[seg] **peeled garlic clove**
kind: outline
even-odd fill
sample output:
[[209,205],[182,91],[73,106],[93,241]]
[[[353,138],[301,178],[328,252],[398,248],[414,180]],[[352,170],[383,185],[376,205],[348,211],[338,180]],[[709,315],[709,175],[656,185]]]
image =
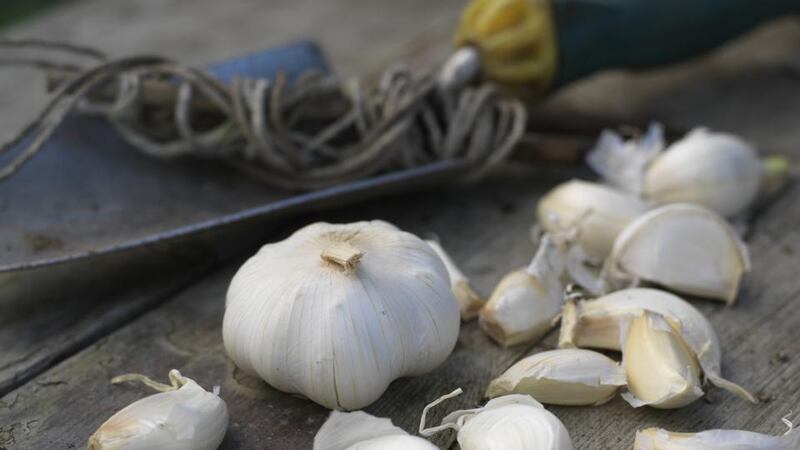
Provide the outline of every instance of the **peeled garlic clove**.
[[239,269],[229,287],[223,325],[223,339],[227,353],[241,369],[258,375],[273,387],[286,392],[301,394],[330,409],[359,409],[378,399],[394,379],[427,373],[443,362],[455,346],[460,326],[458,303],[453,295],[445,266],[430,246],[420,239],[385,222],[373,221],[338,225],[319,223],[300,229],[286,240],[265,246]]
[[451,287],[455,296],[459,303],[459,307],[462,321],[467,321],[471,320],[477,316],[479,311],[484,305],[486,300],[480,297],[472,287],[469,280],[455,264],[438,242],[434,240],[425,240],[441,259],[447,270],[450,280]]
[[721,373],[721,349],[717,335],[704,315],[690,304],[676,295],[658,289],[635,288],[617,291],[593,300],[576,302],[568,301],[562,311],[559,347],[565,348],[578,347],[600,348],[612,350],[621,350],[622,330],[624,324],[648,311],[659,314],[675,326],[681,337],[697,358],[705,378],[713,384],[754,403],[758,402],[754,396],[738,385],[722,378]]
[[795,450],[800,448],[800,435],[788,420],[783,419],[790,429],[783,436],[772,436],[748,431],[736,430],[711,430],[694,433],[676,433],[657,428],[653,428],[637,431],[634,450]]
[[736,136],[727,133],[711,132],[703,128],[698,128],[688,133],[685,137],[671,145],[653,161],[646,171],[643,194],[645,198],[659,204],[670,203],[695,203],[706,207],[725,217],[729,217],[740,213],[750,206],[758,193],[762,172],[761,163],[754,148]]
[[138,400],[119,411],[106,421],[100,427],[89,439],[88,446],[89,450],[137,449],[216,450],[224,438],[228,425],[228,414],[226,404],[217,394],[206,391],[194,381],[181,375],[179,371],[173,369],[169,374],[172,386],[154,382],[140,375],[126,375],[112,379],[113,383],[132,380],[144,381],[147,385],[163,392]]
[[539,201],[537,208],[537,218],[540,225],[548,232],[552,234],[574,227],[577,231],[579,244],[589,256],[601,260],[608,255],[617,236],[633,219],[647,211],[649,207],[645,202],[630,194],[622,192],[601,184],[576,180],[572,180],[555,187]]
[[687,405],[704,395],[700,385],[700,369],[696,356],[663,316],[645,310],[641,315],[631,321],[623,349],[623,365],[628,383],[628,392],[623,393],[623,398],[635,407],[647,405],[655,408],[666,409],[679,408]]
[[393,425],[390,419],[376,417],[361,411],[345,413],[334,410],[319,430],[314,439],[313,450],[434,450],[438,448],[426,440],[409,434],[400,428]]
[[467,410],[458,410],[446,416],[440,426],[425,428],[427,412],[442,401],[458,395],[463,391],[457,390],[434,401],[423,410],[419,433],[424,436],[429,436],[446,429],[453,429],[457,431],[457,440],[462,450],[479,450],[492,449],[515,450],[572,450],[573,448],[568,432],[561,421],[530,396],[517,394],[507,395],[490,400],[484,407]]
[[620,364],[597,352],[581,349],[560,349],[540,353],[524,358],[513,365],[499,377],[493,380],[488,387],[486,395],[490,398],[511,394],[528,394],[541,403],[561,405],[600,405],[612,399],[616,394],[619,387],[626,384],[625,375]]
[[528,268],[511,272],[502,279],[479,314],[479,324],[486,333],[501,345],[508,346],[524,343],[533,343],[539,340],[554,327],[554,322],[561,310],[563,285],[560,279],[565,269],[566,256],[549,235],[545,234],[541,241],[536,255]]
[[627,226],[617,238],[606,264],[610,277],[615,278],[647,280],[679,292],[732,302],[736,299],[741,278],[751,268],[747,248],[726,220],[706,208],[689,204],[673,204],[661,207],[642,215]]

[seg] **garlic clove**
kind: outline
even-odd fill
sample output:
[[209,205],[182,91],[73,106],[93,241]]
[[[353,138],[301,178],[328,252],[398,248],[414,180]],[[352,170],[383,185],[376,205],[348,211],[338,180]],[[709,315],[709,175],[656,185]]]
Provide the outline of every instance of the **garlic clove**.
[[711,132],[703,128],[697,128],[671,145],[651,163],[646,172],[643,194],[645,198],[659,204],[672,203],[692,203],[702,205],[725,217],[730,217],[740,213],[750,206],[757,196],[761,178],[761,163],[754,148],[736,136],[727,133]]
[[643,135],[626,140],[618,133],[612,130],[603,130],[594,147],[587,153],[586,162],[606,183],[618,189],[640,197],[644,188],[646,170],[650,163],[665,149],[664,133],[663,126],[658,123],[651,123]]
[[515,450],[572,450],[573,448],[568,432],[561,421],[530,396],[517,394],[507,395],[490,400],[483,407],[466,410],[459,410],[449,414],[443,419],[441,425],[425,429],[427,413],[430,409],[445,400],[459,395],[462,391],[458,390],[441,397],[425,407],[422,414],[419,433],[424,436],[429,436],[447,429],[457,430],[457,441],[462,450],[479,450],[492,449]]
[[628,383],[628,392],[623,393],[623,398],[635,407],[647,405],[655,408],[664,409],[680,408],[689,404],[702,396],[703,392],[700,386],[700,368],[696,356],[683,340],[680,335],[664,317],[645,310],[640,316],[632,319],[623,348],[623,366]]
[[601,184],[577,180],[573,180],[555,187],[540,200],[537,206],[537,218],[539,223],[547,232],[554,234],[573,227],[577,230],[579,244],[590,257],[602,260],[608,255],[618,234],[634,219],[648,210],[649,205],[635,196],[622,192]]
[[140,375],[126,375],[112,379],[112,383],[133,380],[139,380],[163,392],[138,400],[119,411],[101,425],[97,431],[89,438],[88,445],[89,450],[140,449],[211,450],[217,449],[223,439],[227,429],[229,419],[226,404],[217,394],[206,391],[194,381],[181,375],[179,371],[173,369],[169,374],[172,386],[154,382]]
[[372,221],[347,224],[318,223],[304,227],[283,241],[264,246],[238,270],[228,290],[223,325],[223,339],[227,353],[239,368],[256,374],[276,389],[302,395],[330,409],[352,410],[362,408],[378,399],[392,381],[401,377],[418,375],[431,371],[445,360],[456,344],[460,323],[458,303],[453,294],[445,266],[430,246],[420,239],[385,222]]
[[620,233],[606,262],[607,272],[612,279],[634,279],[654,282],[674,291],[722,300],[731,303],[735,301],[743,274],[750,270],[748,251],[745,245],[726,221],[712,211],[696,205],[686,204],[673,204],[661,207],[644,214],[632,222]]
[[566,302],[562,310],[559,344],[561,348],[583,347],[622,350],[621,339],[624,324],[646,311],[650,311],[659,314],[671,323],[675,324],[683,340],[696,356],[705,378],[713,384],[753,403],[758,403],[753,395],[740,386],[721,377],[722,352],[718,338],[710,323],[703,314],[683,299],[666,291],[644,288],[634,288],[617,291],[592,300]]
[[528,394],[541,403],[561,405],[599,405],[607,402],[615,396],[619,387],[626,384],[625,374],[619,364],[602,354],[590,350],[578,349],[561,349],[538,353],[522,359],[513,365],[500,376],[491,382],[486,393],[487,397],[493,398],[509,394]]
[[490,337],[503,346],[508,346],[524,343],[535,343],[552,329],[561,309],[563,285],[560,279],[565,269],[566,256],[549,234],[545,234],[541,241],[536,255],[528,268],[511,272],[502,279],[479,314],[479,325]]
[[436,240],[427,240],[426,241],[441,259],[447,270],[450,279],[451,287],[455,296],[459,303],[459,307],[462,321],[468,321],[477,317],[479,311],[485,305],[486,300],[478,295],[471,285],[469,280],[455,264],[448,254]]
[[329,417],[319,430],[314,439],[313,450],[434,450],[438,448],[428,441],[419,437],[412,436],[400,428],[393,425],[390,419],[376,417],[361,411],[346,413],[333,410]]
[[694,433],[676,433],[657,428],[649,428],[637,432],[633,450],[795,450],[800,448],[800,433],[792,427],[791,422],[783,418],[789,429],[783,436],[775,436],[740,430],[711,430]]

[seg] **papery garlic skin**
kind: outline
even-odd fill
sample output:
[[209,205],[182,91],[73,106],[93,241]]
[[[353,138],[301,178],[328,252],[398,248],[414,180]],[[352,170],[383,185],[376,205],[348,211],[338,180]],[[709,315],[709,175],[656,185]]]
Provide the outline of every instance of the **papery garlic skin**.
[[696,356],[683,340],[680,335],[663,316],[645,310],[641,315],[632,320],[623,346],[623,365],[628,383],[628,392],[623,393],[623,398],[634,407],[647,406],[662,409],[680,408],[689,404],[703,396],[700,379],[700,368]]
[[181,375],[174,369],[170,374],[171,379],[179,380],[180,385],[177,389],[152,395],[136,401],[116,413],[104,423],[100,427],[90,438],[88,444],[88,450],[150,450],[154,449],[175,450],[213,450],[218,448],[225,435],[229,420],[226,404],[218,395],[205,390],[194,381]]
[[566,254],[549,235],[545,234],[541,241],[536,255],[528,268],[511,272],[502,279],[479,314],[479,325],[490,337],[503,346],[508,346],[524,343],[535,343],[554,327],[554,322],[561,311],[563,286],[561,279],[566,263]]
[[524,358],[513,365],[500,376],[492,381],[487,389],[486,397],[493,398],[509,394],[528,394],[541,403],[561,405],[599,405],[607,402],[615,396],[620,386],[626,385],[625,375],[619,363],[598,352],[582,349],[559,349],[538,353]]
[[286,392],[301,394],[328,408],[349,410],[361,408],[375,401],[395,378],[424,374],[443,362],[455,346],[460,324],[458,304],[452,293],[446,268],[439,257],[424,241],[385,222],[373,221],[339,225],[316,223],[299,230],[286,240],[265,246],[239,269],[229,287],[223,326],[223,339],[227,353],[241,369],[258,375],[273,387]]
[[774,436],[739,430],[711,430],[694,433],[677,433],[655,428],[649,428],[637,432],[633,450],[797,450],[800,446],[800,432],[794,429],[781,436]]
[[706,208],[690,204],[671,204],[653,210],[637,218],[620,233],[606,262],[607,273],[613,278],[643,280],[656,283],[678,292],[721,300],[731,303],[735,301],[743,274],[751,269],[747,247],[724,219]]
[[419,437],[412,436],[403,430],[393,425],[390,419],[376,417],[361,411],[346,413],[333,411],[316,435],[314,441],[313,450],[437,450],[437,447],[428,441]]
[[451,287],[455,296],[459,303],[459,308],[462,321],[468,321],[477,317],[479,311],[485,305],[486,300],[479,296],[470,284],[469,280],[457,266],[440,244],[435,240],[425,240],[441,259],[447,270],[450,279]]
[[730,217],[742,212],[751,205],[757,196],[762,175],[762,165],[754,148],[741,139],[731,134],[709,131],[703,128],[698,128],[693,130],[680,140],[672,144],[651,163],[646,172],[643,194],[645,198],[658,204],[673,203],[695,203],[706,207],[725,217]]
[[578,236],[578,243],[590,257],[602,260],[608,255],[618,234],[634,219],[648,210],[650,206],[635,196],[601,184],[577,180],[572,180],[555,187],[540,200],[537,206],[537,221],[548,233],[555,234],[574,227]]
[[458,432],[457,439],[461,450],[481,450],[492,449],[515,450],[573,450],[571,439],[562,422],[529,395],[512,394],[492,399],[483,407],[467,410],[459,410],[449,414],[442,420],[442,425],[430,428],[424,428],[427,411],[444,399],[460,394],[460,389],[443,397],[425,407],[420,426],[420,435],[429,436],[445,429],[453,429]]
[[706,379],[716,386],[723,388],[753,403],[757,403],[755,397],[740,386],[721,377],[721,365],[722,355],[719,340],[710,323],[703,314],[686,301],[675,295],[662,290],[645,288],[634,288],[617,291],[592,300],[565,303],[562,313],[559,340],[559,347],[564,348],[583,347],[621,350],[621,335],[624,325],[648,310],[659,314],[676,326],[683,340],[696,356]]

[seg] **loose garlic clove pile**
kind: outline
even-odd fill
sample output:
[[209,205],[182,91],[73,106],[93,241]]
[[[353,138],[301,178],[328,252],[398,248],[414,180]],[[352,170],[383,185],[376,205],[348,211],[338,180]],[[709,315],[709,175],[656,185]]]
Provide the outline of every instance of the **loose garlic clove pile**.
[[695,354],[686,344],[670,323],[663,316],[645,310],[640,316],[632,320],[623,347],[623,366],[628,382],[628,392],[623,393],[623,398],[634,407],[647,406],[662,409],[679,408],[685,406],[699,398],[704,394],[701,388],[700,375],[701,371]]
[[528,394],[541,403],[560,405],[600,405],[612,399],[620,387],[626,384],[625,375],[620,364],[597,352],[581,349],[560,349],[540,353],[524,358],[513,365],[499,377],[491,382],[486,393],[487,397],[493,398],[509,394]]
[[480,310],[485,305],[486,300],[480,297],[473,288],[468,279],[436,240],[425,240],[441,259],[447,270],[450,280],[451,287],[455,296],[459,303],[460,314],[462,321],[468,321],[475,318]]
[[634,196],[597,183],[573,180],[555,187],[539,201],[537,208],[537,221],[548,233],[555,234],[562,232],[566,229],[574,228],[577,232],[578,245],[591,257],[601,261],[608,255],[617,236],[629,223],[649,209],[648,204]]
[[751,269],[747,248],[736,233],[724,219],[708,209],[692,204],[673,204],[661,207],[644,214],[632,222],[620,233],[606,262],[606,270],[611,279],[643,280],[653,282],[678,292],[722,300],[731,303],[735,301],[743,274]]
[[755,397],[740,386],[721,377],[721,350],[718,338],[707,319],[692,305],[680,298],[667,292],[655,289],[636,288],[622,290],[591,300],[577,302],[569,301],[563,307],[559,344],[563,348],[581,347],[600,348],[612,350],[622,350],[622,328],[633,319],[648,311],[659,314],[675,327],[680,336],[697,359],[706,379],[716,386],[727,390],[751,402],[756,403]]
[[437,450],[437,447],[428,441],[419,437],[412,436],[403,430],[393,425],[390,419],[384,418],[378,418],[361,411],[345,413],[334,410],[317,433],[314,439],[313,450]]
[[695,433],[678,433],[656,428],[649,428],[637,432],[633,450],[797,450],[800,446],[800,433],[794,429],[791,422],[784,418],[784,423],[790,428],[783,436],[772,436],[748,431],[736,430],[712,430]]
[[284,241],[264,246],[238,270],[229,287],[223,325],[223,339],[227,353],[241,369],[259,376],[272,386],[282,391],[301,394],[330,409],[359,409],[378,399],[392,381],[400,377],[424,374],[442,363],[455,347],[460,324],[458,303],[453,295],[445,266],[430,246],[420,239],[385,222],[374,221],[339,225],[319,223],[302,228]]
[[537,253],[528,268],[511,272],[502,279],[479,314],[479,325],[490,337],[503,346],[508,346],[524,343],[535,343],[554,327],[554,322],[561,311],[563,286],[560,279],[565,269],[566,254],[549,235],[545,234],[540,243]]
[[762,162],[754,148],[740,138],[727,133],[711,132],[703,128],[697,128],[665,149],[661,125],[652,124],[644,137],[625,141],[615,132],[605,130],[587,157],[588,164],[610,184],[657,204],[676,203],[692,203],[702,205],[725,217],[730,217],[743,213],[754,201],[760,191],[774,191],[774,186],[783,184],[789,169],[783,158],[767,158]]
[[88,450],[157,449],[190,450],[213,450],[218,448],[225,435],[229,421],[226,403],[218,396],[217,387],[213,394],[205,390],[194,381],[181,375],[178,370],[170,370],[169,375],[171,386],[155,382],[141,375],[125,375],[113,378],[112,383],[128,381],[141,381],[150,387],[163,392],[136,401],[116,413],[110,418],[88,439]]
[[561,421],[530,396],[514,394],[492,399],[483,407],[466,410],[459,410],[449,414],[443,419],[440,426],[425,428],[427,413],[430,409],[445,400],[461,394],[461,388],[441,397],[425,407],[422,415],[419,433],[424,436],[429,436],[447,429],[457,430],[457,442],[462,450],[481,450],[492,449],[515,450],[574,450],[569,435]]

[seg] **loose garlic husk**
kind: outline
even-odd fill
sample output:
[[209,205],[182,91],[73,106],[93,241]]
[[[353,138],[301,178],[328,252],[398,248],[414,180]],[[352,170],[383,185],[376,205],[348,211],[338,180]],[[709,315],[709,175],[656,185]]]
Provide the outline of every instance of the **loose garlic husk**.
[[333,411],[317,433],[314,439],[313,450],[437,450],[437,447],[425,439],[411,435],[405,431],[393,425],[390,419],[376,417],[361,411],[347,413]]
[[116,413],[104,423],[100,427],[89,439],[87,447],[91,450],[135,450],[158,449],[189,450],[214,450],[221,444],[227,429],[229,420],[226,404],[218,395],[218,387],[212,393],[205,390],[194,381],[181,375],[178,370],[170,370],[169,375],[171,386],[155,382],[141,375],[125,375],[113,378],[112,383],[128,381],[141,381],[150,387],[163,392],[136,401]]
[[429,436],[447,429],[457,430],[457,439],[461,450],[483,450],[492,449],[515,450],[572,450],[573,448],[568,432],[561,421],[530,396],[518,394],[507,395],[490,400],[483,407],[466,410],[458,410],[447,415],[437,427],[425,428],[426,417],[429,410],[443,401],[461,394],[461,388],[441,397],[425,407],[421,420],[419,433],[424,436]]
[[620,387],[626,384],[625,374],[619,364],[602,354],[590,350],[580,349],[559,349],[538,353],[524,358],[513,365],[500,376],[492,381],[487,389],[486,396],[492,398],[509,394],[528,394],[541,403],[560,405],[600,405],[612,399]]
[[782,419],[789,429],[783,436],[775,436],[740,430],[711,430],[694,433],[683,433],[671,432],[661,429],[653,428],[637,431],[633,450],[797,450],[800,446],[800,433],[794,429],[791,423],[786,418]]
[[611,279],[643,280],[656,283],[674,291],[722,300],[731,303],[735,301],[743,274],[751,269],[747,247],[724,219],[706,208],[690,204],[671,204],[652,210],[633,221],[620,233],[606,262],[606,272]]
[[622,192],[601,184],[577,180],[572,180],[555,187],[540,200],[537,206],[537,221],[548,233],[555,234],[571,228],[576,230],[578,243],[589,256],[598,260],[604,259],[610,251],[617,235],[634,219],[648,210],[650,206],[635,196]]
[[264,246],[239,269],[229,287],[223,325],[223,340],[228,354],[241,369],[259,376],[272,386],[285,392],[301,394],[328,408],[349,410],[363,407],[378,399],[392,381],[400,377],[424,374],[443,362],[455,347],[460,325],[458,303],[452,293],[446,268],[430,246],[415,236],[382,221],[337,225],[318,223],[302,228],[284,241]]
[[676,203],[693,203],[702,205],[725,217],[730,217],[744,212],[753,202],[761,189],[766,191],[776,184],[782,184],[787,174],[787,164],[774,164],[774,157],[761,161],[755,149],[743,140],[731,134],[710,131],[698,127],[665,149],[661,126],[653,123],[643,138],[625,141],[617,134],[611,131],[604,131],[594,149],[588,153],[587,162],[609,183],[657,204]]
[[704,315],[686,301],[670,293],[655,289],[635,288],[617,291],[596,299],[576,302],[567,300],[563,308],[559,341],[559,347],[563,348],[584,347],[622,350],[621,341],[622,328],[631,320],[646,311],[658,313],[673,325],[681,337],[697,358],[705,378],[713,384],[731,392],[751,402],[756,403],[755,397],[740,386],[721,377],[721,349],[717,335]]
[[479,314],[479,325],[490,337],[503,346],[508,346],[524,343],[533,343],[539,340],[554,327],[554,323],[561,310],[562,302],[563,284],[560,279],[565,270],[566,256],[564,252],[550,235],[544,234],[536,254],[528,268],[514,271],[505,276],[494,290],[488,301]]
[[450,280],[451,287],[455,296],[459,303],[459,308],[462,321],[468,321],[477,317],[479,311],[487,301],[479,296],[470,284],[469,280],[455,264],[448,254],[436,240],[425,240],[441,259],[447,270]]
[[701,388],[700,376],[701,370],[695,355],[673,327],[663,316],[649,311],[645,311],[631,321],[623,346],[623,366],[628,383],[628,391],[623,393],[623,398],[634,407],[647,406],[662,409],[679,408],[685,406],[699,398],[704,394]]

